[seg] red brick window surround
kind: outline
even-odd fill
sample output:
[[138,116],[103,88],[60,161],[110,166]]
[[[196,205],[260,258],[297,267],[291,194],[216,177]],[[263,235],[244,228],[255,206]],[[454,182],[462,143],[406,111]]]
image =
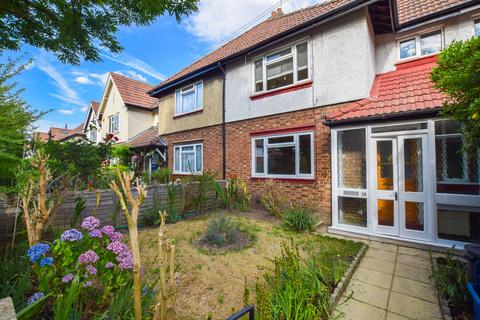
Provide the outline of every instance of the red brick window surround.
[[314,127],[300,127],[296,128],[288,128],[272,131],[263,131],[251,133],[252,149],[252,171],[251,175],[252,179],[260,179],[264,178],[302,180],[314,180],[315,175],[314,172]]

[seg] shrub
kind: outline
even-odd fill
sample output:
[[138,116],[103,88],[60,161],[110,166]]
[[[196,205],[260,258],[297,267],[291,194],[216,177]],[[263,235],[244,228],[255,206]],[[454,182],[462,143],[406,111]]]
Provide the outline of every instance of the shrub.
[[240,228],[239,223],[234,221],[229,217],[222,215],[210,221],[208,224],[206,233],[202,239],[202,242],[212,245],[219,246],[219,247],[228,245],[234,243],[238,238],[241,232]]
[[275,216],[280,218],[282,216],[285,206],[286,201],[283,195],[283,191],[281,190],[282,184],[276,181],[272,180],[267,180],[263,185],[263,193],[261,197],[261,201],[264,206],[268,212]]
[[166,184],[172,181],[172,172],[171,168],[166,167],[162,167],[152,173],[151,175],[151,179],[154,183],[159,184]]
[[251,194],[249,192],[246,184],[244,180],[235,175],[227,179],[224,186],[217,182],[213,182],[213,188],[224,204],[225,207],[229,210],[235,208],[239,210],[244,211],[248,210],[250,207]]
[[213,186],[215,181],[215,173],[207,172],[209,171],[205,171],[198,175],[195,175],[193,180],[197,183],[197,194],[194,200],[198,212],[204,212],[207,199],[207,193],[211,190],[213,190]]
[[284,212],[283,217],[283,226],[287,229],[298,232],[305,231],[313,231],[315,228],[316,220],[309,210],[307,208],[297,207],[291,207]]
[[160,224],[160,216],[159,212],[157,208],[151,207],[153,208],[149,208],[143,212],[141,219],[141,224],[144,226],[155,226]]

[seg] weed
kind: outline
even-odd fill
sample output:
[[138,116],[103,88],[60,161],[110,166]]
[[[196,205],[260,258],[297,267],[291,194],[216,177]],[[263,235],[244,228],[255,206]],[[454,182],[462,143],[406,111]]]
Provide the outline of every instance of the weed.
[[285,206],[286,201],[282,191],[282,184],[276,181],[272,180],[267,180],[263,185],[263,193],[261,199],[262,203],[268,212],[275,216],[280,218],[282,216]]
[[285,211],[282,218],[283,220],[283,226],[287,229],[298,232],[305,231],[313,231],[315,228],[316,220],[309,210],[307,208],[297,207],[291,207]]

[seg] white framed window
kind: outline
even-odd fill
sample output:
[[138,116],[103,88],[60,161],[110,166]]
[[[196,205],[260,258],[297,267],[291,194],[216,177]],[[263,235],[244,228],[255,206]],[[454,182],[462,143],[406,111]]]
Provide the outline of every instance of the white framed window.
[[115,133],[119,132],[119,113],[117,113],[108,117],[109,125],[109,133]]
[[252,177],[279,178],[301,178],[314,179],[314,145],[313,132],[302,132],[285,134],[271,135],[260,137],[252,137]]
[[198,143],[196,144],[188,144],[184,145],[174,146],[174,173],[181,174],[186,174],[199,173],[203,171],[203,143]]
[[310,78],[309,63],[309,45],[308,41],[303,41],[293,45],[254,59],[253,63],[254,87],[254,92],[256,93],[268,91],[294,84],[306,80]]
[[92,130],[92,132],[91,130],[89,134],[90,138],[90,141],[95,142],[97,141],[97,132],[96,130]]
[[474,19],[474,35],[476,36],[480,36],[480,19],[476,19],[475,21]]
[[443,35],[441,30],[437,30],[429,33],[421,34],[407,38],[398,42],[399,50],[399,58],[402,60],[410,58],[424,56],[440,52],[443,48]]
[[175,91],[175,115],[179,115],[192,112],[203,109],[203,81],[200,81],[193,84],[187,86]]

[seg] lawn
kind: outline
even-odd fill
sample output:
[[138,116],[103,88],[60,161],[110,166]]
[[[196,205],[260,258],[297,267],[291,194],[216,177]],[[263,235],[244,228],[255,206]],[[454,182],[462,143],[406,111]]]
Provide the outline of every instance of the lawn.
[[[298,244],[302,252],[307,249],[314,252],[321,259],[339,258],[341,274],[362,246],[360,243],[306,233],[293,233],[283,229],[279,220],[272,218],[259,209],[251,212],[232,212],[218,211],[187,219],[168,226],[168,237],[175,239],[177,270],[180,274],[175,303],[175,319],[205,319],[209,314],[214,319],[224,319],[229,315],[243,306],[243,297],[245,282],[250,292],[250,301],[254,301],[255,282],[263,277],[263,266],[270,266],[270,259],[281,254],[281,243],[293,239]],[[209,220],[221,214],[225,214],[230,216],[241,224],[254,238],[253,242],[244,249],[222,253],[210,254],[204,249],[199,248],[194,244],[204,233]],[[140,232],[140,239],[142,259],[144,273],[147,279],[152,280],[156,279],[157,261],[157,228],[147,228]]]

